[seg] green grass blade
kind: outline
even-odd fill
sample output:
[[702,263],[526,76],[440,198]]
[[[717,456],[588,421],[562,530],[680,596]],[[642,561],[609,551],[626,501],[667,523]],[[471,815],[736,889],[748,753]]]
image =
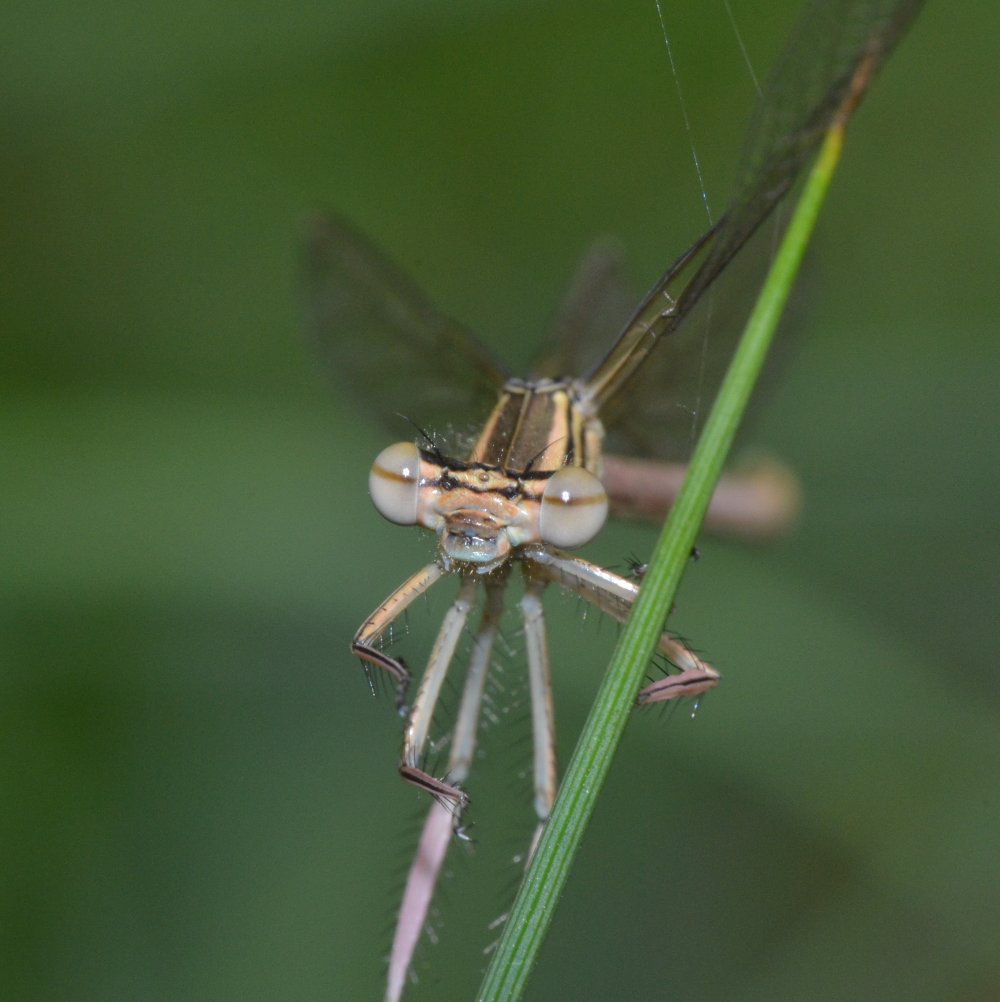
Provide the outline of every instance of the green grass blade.
[[630,617],[624,629],[565,776],[549,822],[524,879],[477,998],[482,1002],[511,1002],[521,996],[599,794],[680,581],[689,562],[691,549],[796,275],[842,149],[844,122],[838,120],[828,133],[796,208],[698,443],[684,486],[664,527]]

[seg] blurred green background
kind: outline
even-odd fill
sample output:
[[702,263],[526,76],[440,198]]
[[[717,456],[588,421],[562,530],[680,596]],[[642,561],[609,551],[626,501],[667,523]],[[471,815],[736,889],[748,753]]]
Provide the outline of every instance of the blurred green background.
[[[85,4],[8,2],[3,9],[0,359],[2,666],[2,995],[19,999],[377,999],[403,873],[426,805],[395,776],[400,726],[387,699],[373,702],[346,644],[369,610],[430,554],[429,541],[381,522],[366,500],[367,466],[388,439],[331,390],[300,334],[299,243],[308,211],[329,205],[354,218],[444,306],[519,365],[544,333],[578,255],[595,234],[620,235],[639,291],[699,232],[705,221],[654,4],[450,2]],[[528,998],[988,999],[1000,993],[1000,883],[997,860],[1000,688],[996,682],[998,258],[996,6],[932,4],[886,69],[857,120],[789,322],[800,340],[749,437],[783,456],[802,476],[806,505],[797,533],[769,549],[706,539],[671,621],[722,669],[726,681],[698,712],[634,720],[532,981]],[[487,736],[488,753],[474,781],[477,851],[456,854],[411,999],[470,999],[530,825],[523,725]],[[753,101],[752,84],[722,5],[663,3],[711,199],[720,209]],[[567,760],[615,632],[554,594],[551,607],[561,757]],[[799,2],[732,5],[755,68],[768,68]],[[612,565],[652,547],[652,528],[612,525],[587,554]],[[415,651],[432,635],[442,597],[410,616]]]

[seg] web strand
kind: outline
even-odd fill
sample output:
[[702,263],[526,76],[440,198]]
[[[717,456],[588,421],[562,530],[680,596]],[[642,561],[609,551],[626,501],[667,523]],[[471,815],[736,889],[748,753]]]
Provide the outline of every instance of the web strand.
[[715,224],[700,160],[694,140],[693,133],[686,103],[668,32],[662,7],[661,0],[655,0],[659,20],[679,106],[700,189],[702,201],[705,209],[709,225]]
[[730,0],[723,0],[723,5],[725,9],[751,79],[758,98],[762,97],[762,90],[737,22],[731,6]]

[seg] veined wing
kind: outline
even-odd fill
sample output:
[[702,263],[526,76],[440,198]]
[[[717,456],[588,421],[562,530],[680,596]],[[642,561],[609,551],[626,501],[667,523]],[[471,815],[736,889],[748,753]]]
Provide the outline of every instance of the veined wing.
[[531,378],[545,377],[560,378],[585,372],[606,353],[609,340],[613,332],[619,330],[634,312],[635,292],[628,285],[623,269],[623,250],[618,242],[610,238],[600,238],[592,244],[579,262],[564,295],[556,320],[546,342],[533,361],[530,371]]
[[394,434],[400,434],[399,414],[431,432],[465,431],[464,422],[483,419],[495,402],[497,392],[508,376],[502,363],[464,327],[438,313],[411,281],[348,222],[335,216],[324,216],[315,222],[307,245],[305,264],[310,326],[332,377],[364,408],[386,423],[395,423]]
[[[670,350],[652,355],[633,382],[640,394],[617,394],[600,414],[609,433],[604,444],[607,451],[680,461],[689,458],[706,373],[722,372],[732,352],[731,338],[708,336],[697,310],[677,336],[671,338]],[[594,243],[580,262],[569,287],[549,341],[532,366],[530,375],[558,378],[587,371],[606,354],[610,332],[621,329],[634,312],[635,295],[629,291],[622,266],[621,246],[606,238]],[[700,258],[696,245],[669,270],[680,286]],[[711,317],[713,331],[728,329],[716,302]],[[750,298],[738,292],[719,298],[730,308]],[[652,365],[657,374],[649,379],[646,370]],[[729,330],[738,330],[739,322],[729,325]],[[661,390],[669,384],[669,395]]]
[[[621,413],[635,413],[630,402],[647,394],[662,399],[670,390],[672,354],[663,352],[663,365],[643,364],[658,341],[676,331],[703,295],[793,185],[847,99],[859,100],[882,62],[922,6],[922,0],[813,0],[801,17],[784,52],[766,84],[743,153],[734,196],[720,221],[673,264],[647,294],[607,355],[586,375],[587,390],[598,407],[605,405],[643,367],[629,393],[630,406]],[[710,401],[730,353],[719,350],[718,337],[712,347],[713,357],[704,361],[699,390]],[[862,65],[867,75],[860,85],[855,78]],[[607,422],[613,427],[616,414],[610,413]]]

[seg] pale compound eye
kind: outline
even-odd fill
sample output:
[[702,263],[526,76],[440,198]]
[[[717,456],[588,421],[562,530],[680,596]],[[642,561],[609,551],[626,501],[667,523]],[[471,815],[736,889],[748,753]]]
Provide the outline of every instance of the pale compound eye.
[[608,499],[602,484],[596,476],[579,467],[564,467],[553,474],[543,492],[539,520],[539,532],[542,540],[555,546],[573,548],[584,544],[596,536],[605,522],[608,510]]
[[369,490],[374,506],[383,517],[396,524],[411,525],[416,523],[420,478],[420,452],[415,444],[407,442],[400,442],[387,447],[376,457],[369,474]]

